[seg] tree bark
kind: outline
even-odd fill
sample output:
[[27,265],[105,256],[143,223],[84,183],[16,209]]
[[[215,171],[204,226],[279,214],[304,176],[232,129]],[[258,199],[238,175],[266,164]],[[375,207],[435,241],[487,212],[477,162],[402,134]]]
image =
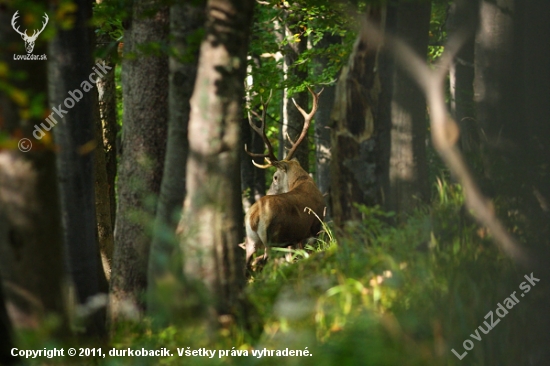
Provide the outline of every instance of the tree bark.
[[[391,79],[385,79],[381,87],[391,90],[391,100],[384,108],[389,108],[389,120],[382,122],[389,133],[390,143],[383,146],[390,151],[384,155],[389,156],[388,175],[387,182],[390,184],[384,187],[384,205],[387,210],[396,212],[398,217],[411,212],[421,203],[430,201],[426,154],[426,102],[423,94],[415,82],[406,71],[398,67],[393,67]],[[388,13],[395,11],[395,27],[394,31],[390,21],[387,25],[387,30],[406,43],[424,59],[427,52],[428,36],[431,6],[430,2],[414,3],[399,2],[396,6],[388,6]],[[386,80],[393,84],[390,86],[384,85]]]
[[147,231],[146,223],[151,221],[155,216],[155,203],[160,190],[166,147],[168,108],[168,58],[165,54],[151,55],[140,50],[139,45],[154,43],[158,45],[167,39],[169,24],[168,8],[163,7],[153,9],[157,12],[151,16],[146,16],[146,12],[150,12],[152,4],[147,0],[137,0],[133,2],[132,17],[129,28],[125,31],[124,58],[122,65],[123,100],[122,155],[119,166],[118,183],[118,203],[115,230],[115,247],[111,279],[110,316],[113,323],[121,318],[141,316],[144,306],[144,297],[147,284],[147,272],[151,238]]
[[[380,69],[378,61],[379,49],[366,40],[361,32],[355,42],[348,64],[343,67],[336,88],[336,96],[331,117],[334,126],[331,132],[332,157],[331,162],[331,200],[332,216],[337,227],[342,229],[348,221],[361,220],[361,214],[353,203],[372,205],[378,202],[381,183],[380,170],[381,160],[379,138],[380,100],[381,96]],[[375,21],[380,21],[382,12],[380,7],[370,8],[366,16]]]
[[[476,37],[475,62],[475,89],[477,114],[486,138],[483,145],[485,171],[493,185],[491,195],[498,197],[498,208],[504,211],[514,230],[523,237],[531,255],[532,263],[528,270],[538,272],[541,278],[548,278],[550,271],[547,263],[550,256],[550,180],[548,160],[550,153],[550,104],[547,99],[550,94],[550,71],[548,67],[550,47],[547,41],[550,36],[550,24],[545,20],[550,10],[550,3],[544,1],[499,0],[495,1],[481,1],[480,12],[481,23]],[[542,366],[550,357],[547,345],[550,341],[547,330],[550,325],[550,319],[547,311],[548,291],[544,290],[545,294],[533,301],[531,315],[524,321],[532,327],[524,334],[521,346],[524,350],[517,359],[510,360],[510,364],[524,364],[529,362]]]
[[[17,9],[8,7],[0,8],[0,44],[12,52],[1,52],[0,57],[11,73],[25,73],[26,78],[10,82],[22,99],[10,98],[7,93],[0,94],[0,116],[2,123],[0,130],[13,140],[14,147],[0,150],[0,269],[4,287],[4,293],[14,327],[40,327],[47,316],[53,316],[60,320],[58,332],[62,334],[68,331],[66,308],[63,300],[64,258],[60,211],[54,150],[49,138],[35,139],[32,134],[35,125],[46,124],[43,119],[47,109],[47,65],[45,61],[13,61],[13,53],[24,54],[23,42],[10,26],[10,19]],[[39,36],[33,52],[38,55],[46,54],[46,45]],[[20,152],[15,147],[21,137],[28,138],[19,148],[33,146],[29,152]],[[42,112],[31,114],[29,101],[40,96],[32,107]]]
[[243,240],[243,220],[240,189],[240,132],[242,117],[241,107],[244,94],[244,80],[246,73],[246,57],[254,4],[253,0],[209,0],[207,6],[206,38],[201,45],[198,73],[191,104],[191,114],[189,124],[189,138],[190,146],[187,175],[187,195],[184,206],[184,214],[180,224],[187,290],[200,300],[188,309],[187,318],[209,323],[216,327],[218,319],[211,314],[239,316],[240,311],[239,298],[244,281],[244,252],[237,246]]
[[165,307],[171,303],[170,299],[159,299],[158,287],[160,282],[165,280],[176,271],[181,272],[181,263],[176,262],[181,259],[180,252],[175,235],[176,227],[180,218],[185,194],[186,168],[189,145],[188,140],[188,125],[190,110],[190,99],[192,95],[196,77],[199,52],[199,45],[189,41],[197,38],[204,26],[205,14],[205,2],[198,5],[186,4],[177,4],[172,6],[170,10],[170,28],[172,39],[171,46],[176,55],[171,56],[169,62],[169,112],[167,146],[162,183],[157,208],[154,232],[149,261],[148,302],[148,311],[158,319],[162,316],[173,318],[174,314],[166,314]]
[[[307,80],[308,72],[304,65],[298,65],[296,64],[301,54],[307,50],[307,35],[301,34],[298,42],[293,42],[293,35],[302,32],[297,26],[302,17],[296,10],[291,12],[287,10],[284,26],[284,36],[289,42],[284,49],[284,53],[283,72],[286,83],[290,83],[283,89],[282,124],[279,133],[279,145],[278,158],[283,159],[287,152],[292,147],[292,142],[287,138],[287,134],[295,142],[302,131],[304,123],[303,117],[299,111],[294,105],[292,99],[305,110],[308,110],[309,95],[307,91],[300,92],[290,96],[288,88],[290,85],[294,87]],[[294,155],[304,170],[309,171],[309,139],[306,137],[297,149]]]
[[[474,94],[474,54],[475,38],[473,33],[466,41],[456,56],[455,61],[450,70],[451,111],[455,120],[459,125],[461,133],[460,138],[460,145],[463,152],[467,154],[475,153],[479,153],[480,145],[480,137],[481,131],[475,115]],[[447,26],[449,35],[467,26],[472,29],[476,29],[479,19],[479,9],[478,0],[460,0],[452,2],[449,12],[449,17]]]
[[[105,282],[104,273],[100,270],[95,205],[93,151],[96,144],[94,130],[94,116],[93,111],[96,91],[89,82],[103,75],[98,69],[92,70],[92,51],[91,31],[88,26],[92,13],[92,3],[82,0],[77,3],[75,28],[68,30],[59,30],[50,45],[49,82],[49,98],[51,105],[59,109],[60,113],[52,113],[50,120],[57,123],[52,126],[56,142],[60,147],[57,160],[65,243],[69,261],[69,269],[76,290],[78,304],[85,304],[91,297],[101,293],[100,285]],[[87,326],[88,331],[95,334],[104,333],[104,314],[98,313]],[[91,74],[95,75],[90,79]]]
[[[244,194],[242,199],[244,211],[247,212],[250,207],[258,200],[266,194],[266,173],[264,169],[259,169],[254,166],[252,160],[259,164],[265,164],[264,159],[255,157],[254,158],[245,153],[241,153],[241,190]],[[244,152],[245,144],[249,152],[263,154],[266,148],[261,136],[251,129],[248,118],[242,118],[241,139]],[[260,115],[259,107],[253,106]],[[253,123],[258,123],[251,114],[250,118],[253,118]]]
[[[106,281],[110,281],[112,259],[114,250],[114,237],[111,206],[110,203],[110,197],[112,189],[109,185],[109,179],[107,171],[106,152],[103,147],[102,121],[100,114],[98,96],[95,92],[92,96],[94,108],[93,112],[94,126],[94,137],[99,146],[94,149],[95,204],[97,225],[97,234],[101,263]],[[105,287],[102,291],[108,292],[108,284],[104,282]]]
[[[325,195],[330,193],[330,172],[331,150],[331,112],[334,105],[336,85],[329,85],[324,87],[324,91],[319,98],[319,106],[315,115],[314,137],[316,153],[316,163],[315,176],[317,185],[321,193]],[[318,46],[322,49],[326,48],[333,44],[337,44],[341,42],[341,37],[337,36],[333,36],[327,33],[319,43]],[[319,74],[328,64],[327,57],[319,56],[317,60],[318,69],[316,70]],[[330,202],[330,198],[326,198],[328,208]],[[330,206],[326,215],[330,215]],[[325,216],[326,221],[329,216]]]
[[108,187],[108,195],[107,197],[109,205],[111,222],[111,226],[114,230],[116,215],[115,182],[117,171],[117,152],[116,145],[117,135],[119,128],[117,121],[117,105],[116,94],[115,71],[116,65],[113,59],[113,55],[116,51],[116,47],[110,50],[119,43],[111,40],[109,35],[106,34],[98,38],[98,43],[105,44],[109,44],[106,48],[108,53],[99,61],[104,61],[111,70],[100,79],[98,80],[97,85],[99,97],[100,123],[100,127],[102,146],[105,152],[105,165]]
[[[97,225],[97,232],[102,264],[106,279],[110,280],[114,246],[114,233],[116,206],[115,193],[115,184],[117,164],[116,147],[116,137],[118,128],[117,119],[117,110],[115,76],[116,65],[113,61],[113,55],[116,51],[117,42],[113,41],[107,33],[96,38],[96,50],[102,50],[102,57],[98,58],[99,62],[104,63],[111,69],[96,81],[98,94],[94,96],[94,136],[99,145],[94,151],[95,200]],[[96,0],[98,4],[102,0]]]

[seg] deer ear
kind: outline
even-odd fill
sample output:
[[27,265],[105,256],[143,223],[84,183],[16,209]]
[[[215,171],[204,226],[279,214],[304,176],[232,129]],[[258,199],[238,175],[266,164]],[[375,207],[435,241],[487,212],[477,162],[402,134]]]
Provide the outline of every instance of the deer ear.
[[274,161],[276,162],[272,162],[272,165],[278,169],[280,169],[286,172],[288,168],[288,164],[286,162],[282,161]]

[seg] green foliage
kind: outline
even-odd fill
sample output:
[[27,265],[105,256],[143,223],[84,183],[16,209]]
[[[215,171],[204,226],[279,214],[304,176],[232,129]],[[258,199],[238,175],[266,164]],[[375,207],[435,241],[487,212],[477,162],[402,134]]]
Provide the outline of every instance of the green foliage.
[[126,0],[121,0],[117,1],[102,1],[104,2],[94,4],[93,23],[96,28],[96,35],[100,36],[106,34],[114,41],[121,41],[123,37],[124,31],[123,22],[129,18],[131,10],[130,2]]
[[[313,85],[334,84],[337,74],[343,63],[347,61],[355,35],[352,30],[356,27],[354,19],[349,16],[348,10],[343,3],[323,1],[305,1],[290,4],[285,2],[273,1],[257,5],[250,47],[249,73],[254,80],[251,91],[254,94],[264,94],[266,90],[288,88],[290,94],[306,90],[306,86]],[[285,53],[285,47],[298,41],[307,36],[312,47],[303,53],[299,57],[291,67],[306,70],[313,70],[316,57],[322,56],[327,58],[329,64],[319,73],[310,73],[307,80],[296,80],[290,79],[283,82],[282,71],[282,57]],[[321,40],[328,35],[342,37],[342,42],[321,47]],[[292,34],[285,37],[281,34],[284,27],[288,27]]]
[[428,62],[433,63],[442,55],[447,37],[447,26],[446,24],[450,0],[434,0],[432,3],[432,8],[431,12],[429,37],[428,54]]
[[[397,228],[386,223],[393,215],[376,208],[359,207],[363,215],[363,222],[335,235],[329,224],[324,224],[324,234],[304,250],[291,251],[294,257],[291,264],[281,258],[288,250],[276,251],[264,269],[251,278],[245,292],[250,303],[249,320],[257,331],[248,331],[231,321],[212,334],[201,325],[188,321],[159,328],[152,325],[153,319],[120,325],[106,349],[141,349],[171,349],[175,356],[162,358],[112,357],[97,359],[87,364],[116,365],[150,364],[175,365],[185,364],[272,365],[288,364],[311,365],[460,365],[458,360],[450,351],[451,347],[460,350],[463,341],[481,324],[486,314],[518,287],[524,277],[496,249],[485,232],[470,219],[463,209],[464,198],[460,186],[441,178],[436,183],[437,196],[432,205],[418,210]],[[530,306],[521,303],[487,336],[476,342],[474,351],[467,355],[469,364],[512,364],[521,351],[512,346],[526,334],[525,318]],[[176,348],[225,350],[298,349],[307,349],[314,356],[293,358],[267,357],[260,358],[249,357],[177,357]],[[32,349],[37,340],[22,333],[25,345]],[[185,301],[185,296],[169,297],[174,303]],[[50,364],[61,364],[67,359],[53,359]],[[535,291],[528,296],[542,296]]]
[[[343,64],[347,62],[356,34],[357,24],[354,12],[350,17],[350,10],[345,3],[320,0],[309,0],[297,2],[270,1],[257,3],[249,48],[247,90],[250,100],[246,108],[258,111],[261,99],[265,100],[273,90],[273,97],[267,113],[267,135],[276,151],[278,147],[278,135],[281,123],[279,115],[283,89],[287,90],[290,96],[296,93],[306,91],[308,86],[316,86],[333,85]],[[285,79],[283,73],[283,61],[288,45],[298,42],[306,36],[311,47],[299,55],[297,59],[289,69],[308,70],[307,79],[299,81],[292,72],[287,73],[289,77]],[[314,126],[309,129],[310,150],[314,150],[313,140]],[[323,42],[329,36],[335,36],[340,40],[334,43]],[[283,29],[288,26],[291,34],[283,38]],[[327,64],[320,68],[319,63],[322,57]],[[269,182],[272,172],[268,171],[267,182]]]

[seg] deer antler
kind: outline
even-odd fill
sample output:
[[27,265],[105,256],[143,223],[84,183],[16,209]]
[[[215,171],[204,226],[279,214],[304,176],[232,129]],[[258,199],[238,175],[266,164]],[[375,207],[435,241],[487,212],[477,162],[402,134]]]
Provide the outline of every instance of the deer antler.
[[292,144],[292,146],[286,156],[284,160],[290,160],[298,147],[307,134],[308,129],[312,119],[315,114],[318,107],[318,103],[319,97],[323,91],[324,87],[318,94],[314,92],[311,87],[308,86],[308,89],[311,94],[313,98],[313,102],[312,109],[308,114],[298,105],[294,99],[292,99],[295,106],[300,112],[304,118],[304,123],[302,131],[295,143],[294,143],[287,133],[287,137]]
[[272,89],[265,103],[261,97],[262,113],[261,117],[256,111],[250,110],[250,112],[260,120],[260,126],[257,126],[252,120],[249,113],[249,123],[253,130],[261,136],[263,141],[266,146],[268,150],[268,154],[253,153],[247,150],[247,146],[245,143],[245,152],[252,157],[264,157],[266,162],[264,165],[258,164],[253,160],[254,165],[259,168],[266,169],[272,165],[272,161],[276,161],[278,160],[274,153],[273,148],[267,137],[265,129],[266,125],[267,108],[272,97]]
[[37,30],[34,30],[33,35],[29,38],[37,38],[40,33],[44,30],[49,20],[48,14],[44,13],[45,22],[42,22],[42,28],[36,34]]
[[24,32],[19,31],[19,26],[16,27],[16,21],[18,17],[19,19],[18,11],[16,11],[12,18],[11,24],[13,29],[19,34],[23,37],[27,39],[36,39],[40,33],[44,30],[49,20],[48,14],[44,13],[45,22],[44,20],[42,23],[42,28],[38,31],[39,30],[34,30],[32,35],[28,37],[27,30],[26,28]]
[[27,30],[24,32],[19,31],[19,27],[18,25],[16,29],[16,19],[19,17],[18,12],[17,10],[16,13],[13,15],[11,23],[13,29],[19,34],[24,37],[28,37],[26,33]]

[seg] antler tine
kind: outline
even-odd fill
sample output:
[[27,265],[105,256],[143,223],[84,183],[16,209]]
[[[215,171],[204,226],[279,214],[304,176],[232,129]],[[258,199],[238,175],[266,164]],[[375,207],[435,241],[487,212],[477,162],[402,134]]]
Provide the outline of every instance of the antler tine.
[[261,117],[256,111],[250,110],[250,111],[254,116],[260,120],[260,126],[256,125],[249,116],[249,123],[253,130],[261,136],[263,141],[266,146],[268,150],[268,154],[262,154],[249,152],[245,144],[245,152],[249,155],[253,157],[262,157],[266,158],[267,164],[263,165],[258,164],[253,161],[253,164],[258,167],[264,169],[271,166],[271,161],[276,161],[278,160],[274,153],[273,148],[267,137],[265,129],[267,112],[267,108],[269,104],[272,97],[272,89],[265,103],[262,97],[261,104],[263,109]]
[[17,12],[13,15],[11,23],[12,27],[18,34],[22,35],[26,35],[26,31],[25,29],[25,33],[24,33],[19,30],[19,26],[18,25],[16,29],[16,21],[19,16],[18,11],[15,11]]
[[[308,113],[305,112],[302,107],[299,106],[294,99],[292,99],[295,106],[300,112],[304,118],[304,125],[302,131],[297,140],[293,144],[285,158],[285,160],[290,160],[294,154],[297,148],[303,140],[307,134],[308,129],[310,125],[312,119],[315,114],[318,107],[318,103],[319,97],[324,90],[324,88],[318,93],[314,92],[311,87],[307,86],[308,89],[313,98],[312,110]],[[289,140],[292,141],[288,135]]]
[[262,169],[266,169],[272,166],[272,164],[271,159],[270,161],[268,157],[265,157],[265,161],[268,163],[262,165],[257,163],[253,160],[252,161],[253,165],[257,167]]
[[45,12],[43,18],[45,18],[45,23],[43,20],[42,24],[42,28],[39,30],[33,30],[33,33],[31,37],[29,38],[33,38],[36,39],[42,32],[45,28],[49,20],[49,18]]
[[49,19],[48,15],[45,12],[43,18],[45,18],[45,22],[42,22],[42,26],[43,25],[41,30],[40,30],[38,34],[40,34],[45,28],[48,23]]

